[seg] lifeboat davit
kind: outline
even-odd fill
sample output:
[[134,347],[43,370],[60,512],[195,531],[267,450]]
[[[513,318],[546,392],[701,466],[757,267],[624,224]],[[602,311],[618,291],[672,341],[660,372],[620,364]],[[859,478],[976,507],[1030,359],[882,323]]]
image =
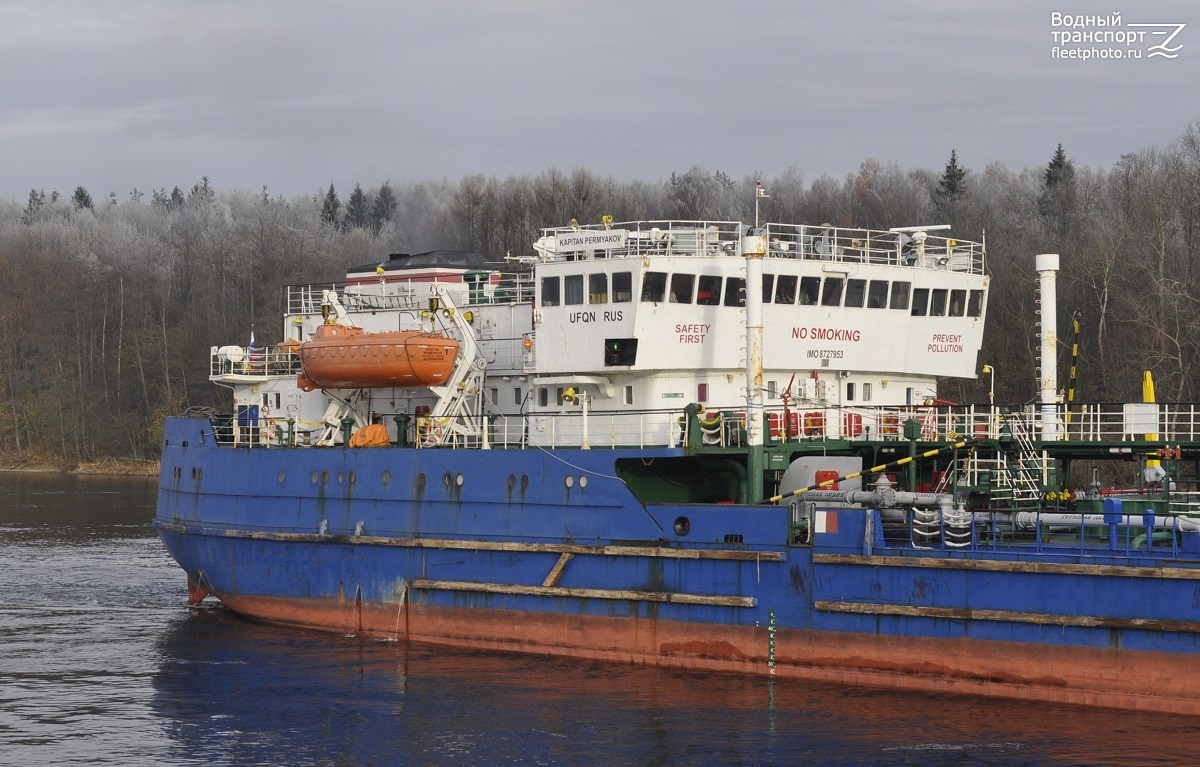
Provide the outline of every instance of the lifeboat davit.
[[296,383],[304,390],[435,386],[444,383],[453,371],[459,347],[457,340],[440,334],[417,331],[389,331],[370,333],[360,328],[335,325],[322,325],[316,331],[313,339],[294,347],[302,365]]

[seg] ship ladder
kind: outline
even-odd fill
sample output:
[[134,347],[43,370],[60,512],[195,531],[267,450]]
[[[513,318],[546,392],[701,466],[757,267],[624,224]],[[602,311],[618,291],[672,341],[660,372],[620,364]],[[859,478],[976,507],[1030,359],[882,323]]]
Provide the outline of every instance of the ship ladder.
[[1012,499],[1015,505],[1029,504],[1036,505],[1040,503],[1043,491],[1043,484],[1041,479],[1046,463],[1046,453],[1035,450],[1028,427],[1028,423],[1016,415],[1006,414],[1004,418],[1019,449],[1015,461],[1005,461],[1006,472],[1012,492]]

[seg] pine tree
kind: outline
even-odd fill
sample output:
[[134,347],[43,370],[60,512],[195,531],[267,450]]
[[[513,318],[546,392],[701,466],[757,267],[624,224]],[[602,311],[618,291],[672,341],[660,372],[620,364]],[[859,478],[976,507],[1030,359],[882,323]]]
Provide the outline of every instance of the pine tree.
[[366,195],[360,184],[356,183],[346,205],[346,214],[342,223],[347,229],[354,228],[366,228],[369,221],[369,214],[367,206]]
[[31,225],[40,218],[40,213],[42,208],[45,203],[45,194],[43,190],[32,189],[30,192],[27,205],[22,220],[27,225]]
[[1039,209],[1057,240],[1056,247],[1063,248],[1075,230],[1076,206],[1076,190],[1073,161],[1068,159],[1060,142],[1046,169],[1044,179],[1044,187],[1038,202]]
[[321,220],[328,225],[335,226],[338,224],[339,212],[341,207],[341,203],[332,181],[324,198],[321,215]]
[[1072,180],[1074,175],[1074,169],[1073,162],[1066,157],[1063,146],[1060,142],[1045,172],[1045,188],[1053,189]]
[[77,211],[84,209],[94,210],[94,204],[93,199],[89,192],[81,185],[76,188],[72,196],[72,203]]
[[959,165],[956,150],[952,149],[950,159],[946,166],[937,191],[938,197],[951,203],[966,194],[966,170]]
[[375,197],[371,213],[371,227],[373,232],[378,234],[386,223],[391,221],[397,208],[398,203],[389,183],[385,181]]

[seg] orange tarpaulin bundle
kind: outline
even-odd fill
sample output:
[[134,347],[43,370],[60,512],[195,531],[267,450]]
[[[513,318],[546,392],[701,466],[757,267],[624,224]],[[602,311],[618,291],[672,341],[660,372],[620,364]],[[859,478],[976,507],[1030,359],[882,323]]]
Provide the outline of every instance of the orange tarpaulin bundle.
[[390,444],[389,436],[386,427],[381,424],[372,424],[358,430],[351,436],[350,443],[350,447],[369,447],[386,446]]

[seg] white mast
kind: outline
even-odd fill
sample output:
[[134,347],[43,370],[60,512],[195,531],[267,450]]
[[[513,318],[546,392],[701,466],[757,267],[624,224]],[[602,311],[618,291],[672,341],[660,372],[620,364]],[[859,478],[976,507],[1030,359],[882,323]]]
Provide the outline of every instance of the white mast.
[[1040,384],[1042,419],[1042,439],[1048,441],[1058,439],[1058,429],[1056,408],[1057,402],[1056,350],[1057,344],[1056,317],[1056,276],[1060,263],[1059,254],[1040,254],[1035,256],[1035,268],[1039,275],[1040,320],[1041,332]]
[[746,358],[747,420],[746,424],[747,444],[751,446],[760,446],[764,444],[763,425],[763,346],[762,293],[762,260],[766,253],[767,239],[763,234],[742,237],[742,252],[746,262]]

